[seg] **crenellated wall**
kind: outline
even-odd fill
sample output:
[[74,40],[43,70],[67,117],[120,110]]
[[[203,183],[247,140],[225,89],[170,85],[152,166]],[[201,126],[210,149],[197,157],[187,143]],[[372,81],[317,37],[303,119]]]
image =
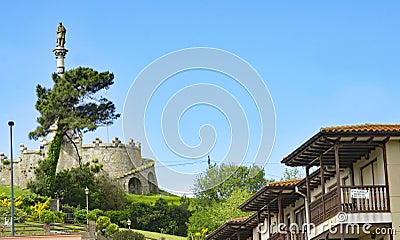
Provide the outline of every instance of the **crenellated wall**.
[[[82,137],[74,137],[75,146],[65,139],[61,149],[57,172],[74,167],[79,166],[78,150],[82,163],[92,162],[95,158],[98,160],[97,164],[102,164],[104,171],[128,192],[132,192],[140,194],[145,194],[159,190],[158,189],[156,174],[154,168],[154,161],[146,159],[142,159],[140,142],[135,142],[130,138],[127,143],[123,143],[116,137],[109,143],[103,143],[101,139],[97,138],[90,144],[82,144]],[[28,150],[22,143],[20,146],[20,157],[14,160],[14,184],[23,188],[26,188],[28,182],[34,179],[34,170],[38,165],[39,160],[44,159],[47,153],[49,142],[41,138],[40,149],[36,150]],[[10,168],[9,159],[2,153],[0,153],[0,185],[10,185]]]

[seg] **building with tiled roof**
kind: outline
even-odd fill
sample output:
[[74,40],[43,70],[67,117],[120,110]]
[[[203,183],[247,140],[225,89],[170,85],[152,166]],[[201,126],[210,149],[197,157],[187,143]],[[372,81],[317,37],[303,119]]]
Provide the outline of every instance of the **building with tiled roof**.
[[[281,240],[351,239],[372,239],[387,240],[398,239],[400,222],[400,192],[398,184],[400,180],[400,124],[364,124],[360,125],[327,127],[322,129],[283,159],[282,163],[290,167],[304,167],[306,174],[305,179],[299,179],[271,182],[259,190],[238,207],[244,212],[254,212],[250,218],[231,220],[217,231],[224,229],[230,224],[235,224],[240,227],[232,228],[221,235],[214,233],[207,236],[207,240],[230,239]],[[248,227],[245,223],[251,218],[257,222],[250,235]]]

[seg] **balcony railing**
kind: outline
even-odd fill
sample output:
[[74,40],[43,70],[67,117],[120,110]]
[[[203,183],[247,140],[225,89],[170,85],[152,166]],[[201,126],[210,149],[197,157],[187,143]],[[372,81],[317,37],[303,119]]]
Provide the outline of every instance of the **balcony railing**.
[[333,188],[333,190],[323,195],[319,198],[311,203],[310,206],[310,219],[312,224],[313,222],[316,226],[317,225],[330,218],[336,215],[339,211],[339,207],[337,194],[337,190]]
[[[349,186],[341,187],[342,199],[342,211],[347,212],[388,212],[389,210],[388,199],[388,195],[386,186],[359,186],[355,187]],[[352,192],[354,189],[358,191],[361,190],[361,194],[362,195],[357,198],[352,197]],[[353,196],[354,194],[360,195],[358,192],[353,192]]]
[[340,211],[349,213],[384,212],[389,212],[388,198],[388,194],[386,186],[343,186],[341,189],[341,196],[340,201],[337,195],[337,190],[335,189],[325,194],[310,204],[310,217],[311,223],[317,225],[335,216]]

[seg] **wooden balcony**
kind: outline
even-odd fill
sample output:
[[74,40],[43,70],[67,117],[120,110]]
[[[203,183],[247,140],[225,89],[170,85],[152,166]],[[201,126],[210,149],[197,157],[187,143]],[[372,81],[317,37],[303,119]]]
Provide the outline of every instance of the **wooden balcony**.
[[310,204],[310,217],[311,223],[317,225],[333,217],[341,211],[348,213],[370,213],[389,212],[388,195],[387,189],[385,185],[380,186],[345,186],[341,187],[341,196],[340,201],[337,195],[337,190],[335,189],[325,194]]

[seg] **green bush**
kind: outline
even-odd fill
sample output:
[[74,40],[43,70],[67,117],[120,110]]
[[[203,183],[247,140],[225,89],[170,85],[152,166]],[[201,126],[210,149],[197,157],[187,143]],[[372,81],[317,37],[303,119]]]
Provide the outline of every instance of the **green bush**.
[[21,207],[23,209],[27,212],[30,207],[30,206],[34,206],[36,203],[41,202],[47,202],[45,201],[49,198],[48,197],[39,195],[29,191],[24,191],[22,195],[20,195],[23,203]]
[[73,213],[77,210],[80,210],[80,206],[79,208],[72,206],[71,206],[67,204],[61,204],[61,207],[60,207],[63,212],[68,213]]
[[55,213],[49,210],[44,210],[44,212],[43,210],[39,216],[39,221],[44,223],[47,224],[48,224],[52,223],[57,222],[58,217],[57,217]]
[[97,220],[97,216],[96,212],[92,211],[90,211],[87,215],[87,219],[90,221],[96,221]]
[[145,236],[143,234],[139,233],[129,230],[122,230],[124,231],[119,231],[114,234],[113,236],[113,240],[144,240],[145,238]]
[[[14,211],[14,221],[17,223],[23,223],[27,218],[27,214],[22,210],[18,208],[15,208]],[[11,209],[8,207],[0,207],[0,220],[4,220],[5,218],[10,219],[11,215]]]
[[105,215],[103,210],[98,209],[94,209],[89,212],[94,212],[96,215],[96,220],[97,218],[97,217],[102,216],[104,216]]
[[122,227],[127,227],[126,222],[127,220],[131,218],[130,210],[128,209],[124,210],[120,210],[106,211],[104,214],[104,215],[109,217],[111,221],[112,222],[117,224]]
[[96,226],[99,230],[106,229],[108,225],[112,224],[111,223],[110,218],[105,216],[101,216],[99,217],[98,217],[96,222]]
[[87,210],[85,209],[80,209],[82,210],[78,210],[74,211],[74,223],[77,224],[85,224],[87,221]]
[[120,230],[119,229],[119,228],[117,224],[113,223],[109,224],[106,228],[106,233],[107,235],[111,235]]
[[56,222],[60,223],[64,223],[66,217],[65,213],[64,213],[61,211],[55,211],[54,213],[56,216],[57,217]]

